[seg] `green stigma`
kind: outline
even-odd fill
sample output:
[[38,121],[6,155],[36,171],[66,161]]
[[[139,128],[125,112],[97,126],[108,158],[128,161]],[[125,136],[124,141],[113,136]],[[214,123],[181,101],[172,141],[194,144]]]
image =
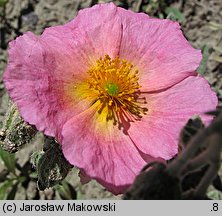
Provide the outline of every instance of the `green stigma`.
[[105,89],[108,93],[110,96],[117,96],[119,91],[117,90],[119,90],[117,85],[113,83],[108,83],[105,87]]

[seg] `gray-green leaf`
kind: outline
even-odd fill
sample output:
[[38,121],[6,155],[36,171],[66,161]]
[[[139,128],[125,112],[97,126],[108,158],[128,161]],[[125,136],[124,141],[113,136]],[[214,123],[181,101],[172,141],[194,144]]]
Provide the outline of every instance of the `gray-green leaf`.
[[207,63],[209,56],[209,47],[205,44],[202,48],[202,56],[203,54],[202,60],[199,67],[198,67],[197,71],[200,75],[204,75],[204,74],[206,71]]
[[0,200],[3,200],[7,198],[7,193],[12,186],[13,186],[13,181],[15,180],[11,179],[9,179],[7,180],[1,184],[0,185]]
[[8,170],[14,174],[15,174],[15,167],[16,161],[15,154],[11,153],[9,153],[5,151],[0,147],[0,161],[1,159],[3,163]]
[[183,22],[185,19],[184,15],[177,9],[173,7],[167,7],[165,10],[166,15],[167,13],[167,18],[180,21],[181,22]]

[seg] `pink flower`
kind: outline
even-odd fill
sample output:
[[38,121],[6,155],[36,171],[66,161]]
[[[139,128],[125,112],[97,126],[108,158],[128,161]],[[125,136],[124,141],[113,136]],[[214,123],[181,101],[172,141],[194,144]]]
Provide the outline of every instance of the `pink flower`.
[[11,98],[17,105],[25,121],[36,126],[38,130],[42,131],[47,135],[56,137],[62,145],[64,155],[69,162],[84,171],[81,176],[95,179],[115,194],[123,192],[133,181],[136,175],[146,163],[155,160],[167,160],[173,157],[178,152],[178,138],[181,129],[189,118],[196,114],[200,115],[205,123],[209,123],[211,119],[203,113],[216,108],[217,102],[216,95],[210,88],[206,80],[198,75],[195,71],[201,60],[201,52],[193,48],[184,37],[177,22],[161,19],[150,18],[142,13],[136,13],[116,7],[113,3],[97,5],[88,9],[81,10],[76,18],[65,25],[47,28],[40,37],[30,32],[26,33],[10,43],[8,66],[4,75],[4,82]]

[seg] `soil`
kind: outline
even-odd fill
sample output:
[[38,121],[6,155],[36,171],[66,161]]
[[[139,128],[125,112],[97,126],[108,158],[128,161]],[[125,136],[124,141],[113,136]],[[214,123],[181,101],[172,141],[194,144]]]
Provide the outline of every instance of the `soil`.
[[[38,35],[41,34],[46,27],[62,24],[66,23],[74,18],[79,10],[83,8],[89,7],[97,3],[111,1],[83,0],[65,0],[61,1],[57,0],[9,0],[5,8],[0,7],[0,14],[4,14],[5,19],[0,22],[0,78],[1,78],[7,63],[7,50],[8,42],[14,39],[19,35],[27,31],[31,31]],[[192,43],[194,47],[201,49],[207,47],[206,55],[208,58],[204,75],[218,95],[220,106],[222,103],[222,0],[179,0],[177,1],[163,1],[169,6],[177,8],[183,15],[184,19],[181,23],[183,31],[188,40]],[[114,196],[94,181],[84,185],[80,184],[77,174],[77,170],[73,170],[67,178],[77,191],[79,199],[120,199],[122,196]],[[158,10],[149,3],[158,1],[138,0],[119,1],[115,0],[115,4],[134,11],[148,11],[150,16],[157,16]],[[28,160],[31,153],[37,149],[41,149],[41,136],[33,141],[32,144],[28,145],[21,151],[16,154],[21,164]],[[2,80],[0,80],[0,123],[7,109],[8,100],[8,96],[3,84]],[[33,181],[29,186],[32,190],[36,188],[36,185]],[[20,199],[24,198],[22,192],[15,198]],[[49,193],[50,189],[42,193]]]

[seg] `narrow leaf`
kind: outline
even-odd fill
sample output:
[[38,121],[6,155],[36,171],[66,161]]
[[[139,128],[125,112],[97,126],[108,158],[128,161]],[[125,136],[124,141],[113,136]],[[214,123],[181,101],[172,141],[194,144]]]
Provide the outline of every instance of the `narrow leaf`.
[[9,179],[4,182],[5,183],[0,184],[0,200],[2,200],[6,199],[7,195],[7,193],[11,186],[12,188],[13,185],[13,181],[15,180],[11,179]]
[[12,186],[12,188],[8,194],[7,193],[6,200],[14,200],[18,187],[19,182],[18,182]]
[[57,184],[56,189],[58,192],[60,196],[63,200],[76,200],[77,196],[76,190],[73,187],[73,186],[66,181],[64,181],[60,184],[62,185],[58,185]]
[[0,158],[3,162],[7,169],[14,174],[15,174],[15,165],[16,163],[15,154],[9,153],[5,151],[0,147]]
[[209,56],[209,49],[207,45],[205,44],[202,49],[202,56],[203,54],[202,60],[199,67],[198,67],[197,71],[200,75],[204,75],[204,74],[206,71],[207,63]]

